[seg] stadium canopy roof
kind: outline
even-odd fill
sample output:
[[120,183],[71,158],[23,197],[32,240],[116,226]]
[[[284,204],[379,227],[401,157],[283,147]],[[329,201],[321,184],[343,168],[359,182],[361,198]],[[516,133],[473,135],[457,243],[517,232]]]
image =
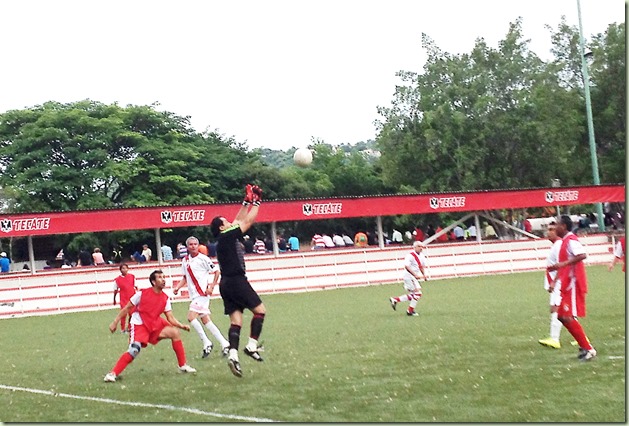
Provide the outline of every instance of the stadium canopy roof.
[[[590,204],[600,202],[625,202],[625,184],[608,185],[549,188],[517,189],[464,192],[407,194],[265,201],[257,219],[257,223],[272,223],[288,221],[317,220],[359,217],[376,217],[407,214],[466,212],[489,210]],[[232,219],[240,207],[240,203],[223,203],[219,204],[205,204],[112,209],[10,214],[0,214],[0,237],[35,236],[74,233],[187,227],[208,225],[212,218],[219,215]]]

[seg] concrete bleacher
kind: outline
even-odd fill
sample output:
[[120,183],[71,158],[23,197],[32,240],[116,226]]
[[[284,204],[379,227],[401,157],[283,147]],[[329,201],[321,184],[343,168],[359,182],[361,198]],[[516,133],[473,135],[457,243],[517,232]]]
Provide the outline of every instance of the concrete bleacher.
[[[354,248],[282,253],[277,258],[271,254],[263,255],[247,255],[247,276],[258,293],[299,292],[401,282],[404,256],[410,251],[410,246],[391,246],[383,249],[372,247],[364,249]],[[117,266],[104,266],[66,269],[46,270],[34,274],[17,273],[0,276],[0,318],[105,309],[113,308],[113,280],[120,274]],[[430,280],[489,274],[502,274],[528,271],[543,270],[551,243],[544,239],[510,241],[458,242],[442,244],[431,244],[425,251],[428,261],[427,274]],[[179,261],[170,261],[160,265],[155,262],[139,265],[131,265],[131,271],[136,277],[138,288],[149,287],[148,276],[154,269],[162,269],[167,277],[167,292],[171,293],[172,284],[181,278],[181,267]],[[612,243],[606,234],[593,234],[580,237],[588,255],[586,265],[609,263],[611,256]],[[173,301],[187,301],[187,291],[182,290],[181,294],[173,297]],[[216,288],[213,297],[220,297]]]

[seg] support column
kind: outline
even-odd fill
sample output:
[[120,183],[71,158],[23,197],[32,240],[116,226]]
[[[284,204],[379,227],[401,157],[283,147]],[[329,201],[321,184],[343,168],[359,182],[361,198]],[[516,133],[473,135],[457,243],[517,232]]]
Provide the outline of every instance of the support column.
[[482,239],[481,237],[481,233],[482,231],[480,226],[480,222],[478,214],[475,214],[474,217],[474,222],[476,229],[476,239],[477,243],[480,243]]
[[162,247],[161,239],[160,230],[161,229],[157,228],[155,230],[155,234],[156,248],[158,264],[161,265],[163,264],[163,258],[161,250],[161,245]]
[[377,223],[377,227],[378,239],[379,248],[382,249],[384,248],[384,241],[382,223],[382,217],[378,215],[376,219]]
[[277,233],[276,222],[272,222],[271,225],[271,235],[273,246],[273,253],[276,258],[279,254],[279,250],[277,240]]
[[33,245],[32,236],[29,235],[27,238],[28,251],[30,264],[31,266],[31,274],[35,274],[36,270],[35,269],[35,262]]

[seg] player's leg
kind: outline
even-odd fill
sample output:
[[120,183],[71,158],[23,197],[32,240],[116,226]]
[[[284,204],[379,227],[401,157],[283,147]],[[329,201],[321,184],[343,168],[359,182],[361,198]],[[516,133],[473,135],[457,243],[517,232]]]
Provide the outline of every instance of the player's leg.
[[558,349],[561,347],[560,340],[560,333],[562,325],[558,318],[558,306],[561,302],[560,287],[558,284],[554,289],[553,293],[550,294],[550,332],[549,337],[538,341],[542,345],[553,348]]
[[144,326],[131,325],[130,342],[128,350],[122,354],[111,371],[105,376],[104,380],[107,382],[115,382],[117,378],[132,361],[136,358],[140,351],[142,346],[146,346],[148,339],[148,332]]
[[585,305],[583,295],[579,295],[576,290],[575,286],[570,290],[561,292],[561,303],[558,309],[558,319],[576,340],[579,346],[579,358],[585,360],[590,360],[598,354],[591,344],[577,318],[578,315],[584,315]]
[[219,342],[221,344],[222,352],[223,356],[227,356],[229,349],[230,344],[228,340],[224,337],[217,326],[213,322],[211,319],[211,314],[201,316],[201,321],[204,325],[212,334]]
[[163,319],[164,326],[159,333],[158,337],[149,341],[149,342],[154,344],[163,339],[170,339],[173,350],[175,352],[180,372],[186,373],[189,372],[194,374],[197,370],[189,366],[186,361],[186,356],[184,347],[179,330],[179,329],[169,324]]
[[199,337],[202,342],[202,358],[208,357],[211,352],[213,345],[205,333],[203,326],[198,319],[199,313],[195,309],[194,301],[190,307],[187,318],[189,322],[191,327],[195,330]]
[[[242,311],[236,309],[229,313],[230,321],[230,326],[228,334],[229,342],[228,365],[233,374],[238,377],[242,377],[242,371],[239,362],[238,352],[241,328],[242,326]],[[228,309],[227,302],[223,301],[227,304],[225,306],[226,312]]]
[[407,296],[410,302],[406,313],[409,316],[418,316],[417,312],[415,312],[415,308],[422,294],[421,291],[421,287],[417,279],[413,278],[405,279],[405,288],[408,292]]
[[251,309],[253,316],[251,323],[250,336],[247,344],[244,350],[245,353],[257,361],[263,361],[263,360],[259,353],[263,349],[259,343],[259,337],[262,331],[264,321],[266,313],[265,307],[263,303],[260,303]]

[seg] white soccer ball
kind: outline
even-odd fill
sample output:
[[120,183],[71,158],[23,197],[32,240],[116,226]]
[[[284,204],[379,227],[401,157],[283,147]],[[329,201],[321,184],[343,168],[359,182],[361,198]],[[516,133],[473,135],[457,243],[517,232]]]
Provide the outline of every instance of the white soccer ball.
[[300,148],[295,151],[293,158],[295,164],[302,167],[306,167],[312,163],[313,158],[312,153],[309,149],[305,148]]

